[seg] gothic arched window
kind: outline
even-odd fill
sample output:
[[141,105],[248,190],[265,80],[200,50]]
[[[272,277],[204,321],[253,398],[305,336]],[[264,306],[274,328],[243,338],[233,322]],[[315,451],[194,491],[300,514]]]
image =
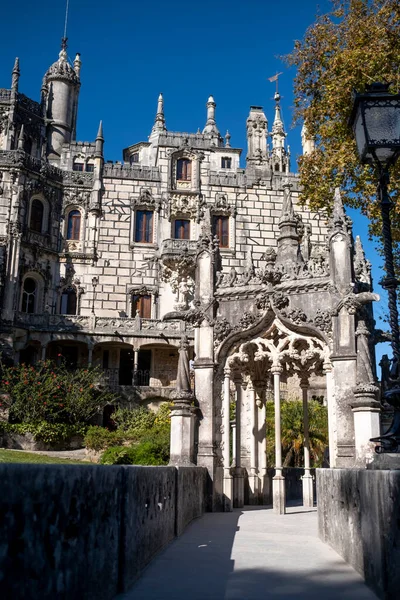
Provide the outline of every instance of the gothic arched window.
[[76,315],[77,309],[77,294],[74,288],[68,288],[63,291],[61,296],[61,300],[60,311],[61,314],[70,315]]
[[191,179],[192,168],[192,164],[190,160],[185,158],[182,158],[177,161],[177,166],[176,177],[178,181],[190,181]]
[[80,240],[80,234],[81,216],[80,211],[76,210],[72,210],[68,215],[67,232],[67,240]]
[[38,199],[34,199],[32,202],[31,207],[30,219],[29,228],[33,231],[40,233],[42,233],[43,226],[44,206],[42,202]]
[[28,276],[24,281],[23,286],[21,312],[30,314],[35,313],[37,293],[38,293],[38,284],[36,280]]

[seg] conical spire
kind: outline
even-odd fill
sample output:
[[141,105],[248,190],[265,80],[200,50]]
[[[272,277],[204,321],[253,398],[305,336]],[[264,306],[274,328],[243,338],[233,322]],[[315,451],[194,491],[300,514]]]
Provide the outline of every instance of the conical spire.
[[214,98],[210,95],[206,104],[207,110],[207,119],[205,127],[203,130],[203,134],[213,134],[219,136],[220,134],[216,124],[215,118],[215,114],[216,104]]
[[163,96],[160,92],[158,99],[157,107],[157,111],[154,125],[151,133],[165,131],[167,130],[165,121],[164,110],[164,105]]
[[231,135],[227,129],[227,131],[225,135],[225,147],[230,149],[231,145],[230,143]]
[[96,148],[95,154],[98,156],[102,157],[103,155],[103,149],[104,141],[103,132],[103,128],[102,119],[99,124],[98,132],[96,138],[95,142]]
[[345,220],[345,213],[343,204],[339,187],[335,187],[334,198],[332,218],[335,228],[340,228],[344,226]]
[[18,86],[20,74],[19,63],[19,59],[20,58],[16,57],[14,65],[12,72],[12,81],[11,88],[14,92],[18,92]]
[[275,115],[273,124],[272,129],[272,145],[274,149],[279,148],[283,148],[286,135],[282,118],[281,111],[280,101],[281,97],[277,91],[274,96],[275,104]]

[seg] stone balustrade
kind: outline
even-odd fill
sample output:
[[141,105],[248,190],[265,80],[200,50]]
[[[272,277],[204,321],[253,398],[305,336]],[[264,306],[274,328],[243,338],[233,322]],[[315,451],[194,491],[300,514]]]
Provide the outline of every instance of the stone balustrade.
[[104,166],[103,173],[104,177],[109,177],[121,179],[143,180],[152,181],[161,181],[160,173],[158,168],[138,165],[131,165],[119,163],[113,164],[107,162]]
[[36,314],[23,313],[19,312],[15,316],[14,322],[17,327],[29,328],[29,330],[48,331],[80,331],[84,333],[107,333],[114,334],[116,330],[120,335],[144,334],[160,336],[161,333],[170,337],[180,337],[183,333],[190,334],[193,329],[191,325],[183,321],[179,320],[164,321],[155,319],[146,319],[139,317],[98,317],[94,315],[52,315],[48,313]]

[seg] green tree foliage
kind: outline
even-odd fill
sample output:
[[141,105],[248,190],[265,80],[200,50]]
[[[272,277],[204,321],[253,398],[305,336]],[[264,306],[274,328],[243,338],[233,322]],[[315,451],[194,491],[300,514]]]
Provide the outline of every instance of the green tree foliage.
[[100,384],[100,371],[94,368],[79,369],[72,371],[67,369],[63,361],[60,365],[56,365],[50,361],[44,361],[32,366],[22,364],[11,367],[2,366],[1,373],[0,391],[2,404],[8,404],[10,412],[10,421],[35,424],[40,422],[55,423],[63,423],[71,425],[86,423],[97,413],[101,412],[104,406],[115,401],[115,395]]
[[[339,186],[345,191],[345,199],[349,205],[360,208],[370,220],[372,234],[380,235],[379,208],[375,200],[376,188],[376,178],[372,167],[360,165],[353,134],[348,125],[351,112],[353,90],[364,91],[366,85],[376,81],[392,83],[391,91],[396,94],[400,89],[400,0],[332,0],[332,12],[317,17],[316,22],[308,28],[303,39],[295,42],[294,50],[286,58],[287,63],[297,68],[294,86],[295,100],[295,121],[305,123],[309,137],[315,139],[315,149],[311,154],[300,157],[299,167],[303,201],[308,201],[312,209],[330,208],[333,188]],[[399,208],[400,172],[400,160],[391,170],[391,194],[396,206],[392,213],[393,237],[398,248],[400,240],[400,212]]]
[[[302,401],[281,401],[281,424],[283,467],[304,467],[304,430]],[[328,444],[328,424],[327,409],[317,401],[312,400],[308,402],[309,420],[309,434],[311,467],[321,466],[324,451]],[[266,405],[267,441],[267,461],[270,466],[275,465],[275,428],[274,403],[269,400]]]

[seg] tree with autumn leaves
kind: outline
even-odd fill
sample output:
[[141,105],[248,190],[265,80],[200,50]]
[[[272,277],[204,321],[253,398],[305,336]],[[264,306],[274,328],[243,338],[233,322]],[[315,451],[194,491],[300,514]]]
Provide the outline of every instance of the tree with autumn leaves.
[[[299,171],[302,188],[301,197],[314,210],[331,208],[334,187],[341,187],[345,202],[350,206],[358,208],[369,218],[371,234],[380,237],[381,232],[379,208],[376,198],[377,177],[372,167],[360,164],[353,135],[348,123],[351,112],[353,90],[363,92],[368,84],[375,82],[391,83],[391,92],[398,93],[400,89],[400,0],[332,0],[332,12],[317,17],[316,22],[308,28],[303,39],[296,42],[292,53],[285,57],[288,64],[297,68],[294,84],[295,106],[294,121],[304,123],[307,137],[314,141],[314,151],[299,158]],[[394,206],[392,213],[392,225],[397,271],[400,275],[400,161],[391,168],[389,189]]]

